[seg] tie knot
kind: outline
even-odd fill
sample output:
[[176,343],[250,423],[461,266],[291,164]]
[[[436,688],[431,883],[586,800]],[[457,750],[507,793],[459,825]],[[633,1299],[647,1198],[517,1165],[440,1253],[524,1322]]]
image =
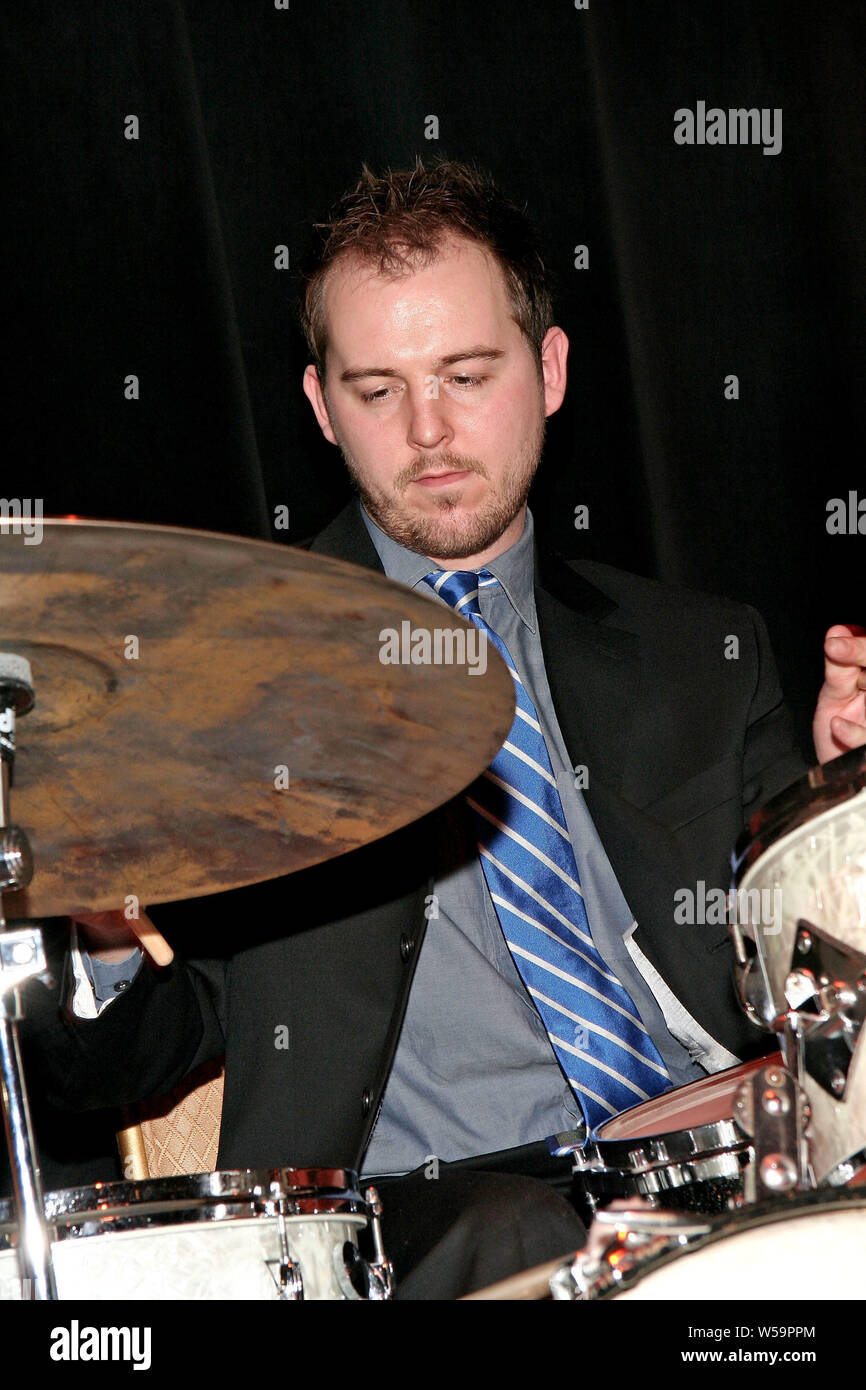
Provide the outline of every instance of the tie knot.
[[464,616],[480,616],[479,597],[479,589],[499,584],[496,578],[487,568],[476,571],[435,571],[425,577],[425,581],[446,603]]

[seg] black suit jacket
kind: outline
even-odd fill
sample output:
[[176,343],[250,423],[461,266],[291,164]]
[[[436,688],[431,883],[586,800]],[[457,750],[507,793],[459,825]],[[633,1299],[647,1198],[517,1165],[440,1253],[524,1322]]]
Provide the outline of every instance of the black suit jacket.
[[[153,912],[163,931],[188,958],[159,973],[144,967],[131,987],[97,1021],[77,1022],[44,990],[27,1029],[54,1104],[80,1108],[121,1104],[167,1090],[196,1065],[225,1051],[226,1079],[219,1166],[359,1165],[382,1099],[426,927],[425,900],[433,885],[428,817],[340,859],[269,883]],[[649,581],[596,563],[574,562],[539,550],[535,588],[540,635],[555,710],[572,762],[588,768],[587,804],[637,923],[636,942],[696,1019],[737,1056],[767,1050],[771,1040],[750,1026],[735,1001],[727,928],[674,923],[675,892],[686,887],[729,887],[729,854],[746,815],[803,771],[762,620],[748,607]],[[378,558],[354,501],[312,544],[313,550],[381,570]]]

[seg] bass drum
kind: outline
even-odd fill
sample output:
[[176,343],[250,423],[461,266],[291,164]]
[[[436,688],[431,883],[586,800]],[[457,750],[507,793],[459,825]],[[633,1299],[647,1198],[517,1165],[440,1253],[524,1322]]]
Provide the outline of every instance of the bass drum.
[[601,1244],[597,1229],[591,1231],[587,1249],[553,1275],[549,1288],[554,1299],[573,1301],[614,1299],[636,1301],[753,1301],[797,1299],[848,1301],[866,1299],[866,1193],[855,1191],[818,1192],[756,1205],[722,1217],[708,1219],[703,1234],[689,1236],[681,1225],[679,1233],[641,1230],[640,1212],[623,1212],[621,1229],[608,1228],[609,1240]]
[[[378,1199],[373,1188],[361,1196],[356,1175],[347,1169],[287,1169],[205,1173],[192,1176],[95,1185],[46,1193],[45,1209],[60,1300],[379,1300],[391,1296],[390,1270],[381,1255]],[[19,1276],[16,1251],[17,1229],[11,1202],[4,1202],[0,1214],[0,1299],[16,1300],[28,1295]],[[357,1241],[371,1225],[373,1261],[364,1258]]]

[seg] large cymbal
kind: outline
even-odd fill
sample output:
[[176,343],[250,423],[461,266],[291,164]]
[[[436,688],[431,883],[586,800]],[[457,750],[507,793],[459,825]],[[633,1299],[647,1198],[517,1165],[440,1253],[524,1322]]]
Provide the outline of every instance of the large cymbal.
[[280,875],[344,853],[414,820],[459,792],[491,761],[510,729],[514,706],[513,680],[489,643],[485,675],[465,664],[382,664],[382,629],[470,630],[470,625],[445,608],[372,571],[289,547],[196,531],[110,523],[45,520],[41,544],[25,544],[23,535],[0,535],[0,649],[31,661],[36,706],[19,720],[11,818],[29,834],[36,867],[31,887],[5,898],[8,917],[34,917],[121,906],[131,893],[143,904],[203,895]]

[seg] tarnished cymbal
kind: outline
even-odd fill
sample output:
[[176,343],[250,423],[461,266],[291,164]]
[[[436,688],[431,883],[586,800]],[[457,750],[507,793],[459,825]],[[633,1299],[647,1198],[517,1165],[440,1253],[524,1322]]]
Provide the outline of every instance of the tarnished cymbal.
[[[11,818],[28,833],[36,864],[31,886],[4,899],[10,919],[119,907],[133,894],[142,905],[211,893],[288,873],[356,848],[419,817],[459,792],[491,761],[510,729],[514,706],[513,680],[490,643],[481,657],[474,628],[449,610],[372,571],[289,547],[203,532],[125,524],[45,520],[41,542],[26,544],[24,535],[0,534],[0,650],[28,658],[32,668],[37,703],[19,720]],[[463,635],[440,639],[439,660],[425,660],[423,632]],[[397,663],[381,661],[385,642]]]

